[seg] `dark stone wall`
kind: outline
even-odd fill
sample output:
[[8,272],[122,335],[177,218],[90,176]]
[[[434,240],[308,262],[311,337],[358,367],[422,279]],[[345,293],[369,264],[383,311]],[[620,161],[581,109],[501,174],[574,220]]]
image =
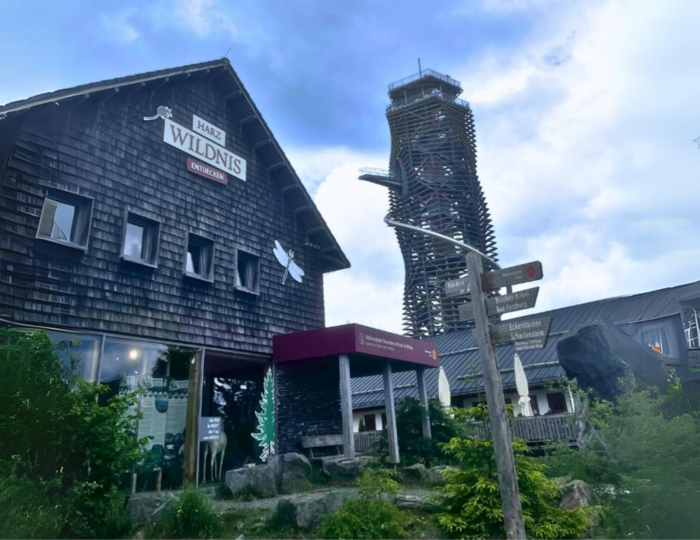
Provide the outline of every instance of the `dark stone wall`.
[[301,436],[342,434],[342,420],[340,402],[339,369],[337,362],[331,365],[305,368],[294,366],[276,365],[277,407],[277,453],[301,452]]
[[[0,159],[0,317],[23,323],[99,331],[267,354],[271,353],[273,334],[323,327],[324,319],[322,266],[318,251],[305,246],[306,232],[266,161],[264,149],[254,149],[234,100],[226,102],[220,74],[152,84],[144,89],[128,88],[111,96],[34,109],[24,114],[22,126],[11,133],[14,140]],[[163,142],[163,120],[145,122],[142,117],[153,115],[160,104],[173,108],[174,122],[191,129],[194,113],[227,131],[226,147],[247,160],[247,183],[231,176],[226,186],[186,171],[187,154]],[[58,188],[95,198],[88,247],[85,254],[35,238],[43,201],[48,188]],[[121,262],[120,253],[126,210],[136,211],[161,222],[158,267],[152,270]],[[188,231],[215,240],[214,283],[200,283],[182,277]],[[237,245],[261,257],[259,297],[235,291],[234,251]],[[296,252],[296,259],[306,273],[303,283],[281,283],[283,270],[272,254],[275,239]],[[0,126],[3,141],[10,135]]]

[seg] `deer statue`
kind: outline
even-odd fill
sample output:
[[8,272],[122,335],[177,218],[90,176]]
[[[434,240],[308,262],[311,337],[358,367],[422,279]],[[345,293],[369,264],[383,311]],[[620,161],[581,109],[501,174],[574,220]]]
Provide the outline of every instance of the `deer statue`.
[[[221,477],[225,452],[227,444],[227,434],[222,430],[219,440],[213,440],[205,442],[204,457],[204,479],[206,483],[206,468],[208,458],[211,454],[210,461],[211,481],[219,480]],[[217,472],[217,457],[220,457]]]

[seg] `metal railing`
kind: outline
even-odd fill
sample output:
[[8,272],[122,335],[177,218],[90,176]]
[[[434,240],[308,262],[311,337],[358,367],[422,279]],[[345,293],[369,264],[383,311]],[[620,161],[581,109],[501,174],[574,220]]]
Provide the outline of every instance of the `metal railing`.
[[[573,414],[557,414],[548,416],[520,417],[514,419],[509,422],[512,437],[524,440],[529,443],[538,443],[562,441],[569,442],[576,441],[577,437],[576,418]],[[491,432],[488,423],[475,422],[470,424],[474,434],[478,438],[487,439],[491,438]]]
[[441,99],[449,103],[453,103],[466,108],[470,108],[469,102],[458,98],[452,94],[435,89],[433,89],[423,94],[418,94],[405,98],[398,98],[393,100],[390,104],[386,106],[386,110],[396,110],[413,104],[420,101],[434,97]]
[[392,175],[388,169],[374,168],[364,167],[359,170],[360,175],[365,175],[378,176],[388,178],[392,178]]
[[461,83],[448,75],[442,74],[431,69],[425,69],[427,70],[422,70],[418,73],[412,75],[390,84],[388,88],[391,91],[397,88],[415,81],[427,76],[431,76],[448,83],[461,89]]

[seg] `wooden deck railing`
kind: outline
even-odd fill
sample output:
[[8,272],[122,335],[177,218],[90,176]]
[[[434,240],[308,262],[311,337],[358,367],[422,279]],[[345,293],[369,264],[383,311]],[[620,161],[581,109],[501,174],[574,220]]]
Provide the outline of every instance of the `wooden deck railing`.
[[355,443],[355,451],[358,453],[371,453],[380,451],[381,447],[384,443],[384,431],[368,431],[366,432],[362,432],[354,433]]
[[[574,415],[568,414],[558,414],[557,415],[530,417],[519,417],[510,421],[510,429],[512,437],[524,440],[529,443],[541,443],[552,441],[574,442],[577,438],[576,419]],[[487,438],[491,437],[490,429],[488,423],[472,423],[471,426],[476,437]]]

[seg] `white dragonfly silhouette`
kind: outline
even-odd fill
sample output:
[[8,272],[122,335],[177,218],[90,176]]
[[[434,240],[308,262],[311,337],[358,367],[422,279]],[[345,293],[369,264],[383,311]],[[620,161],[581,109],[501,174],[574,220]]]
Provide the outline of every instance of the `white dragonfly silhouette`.
[[279,242],[275,239],[275,247],[273,252],[280,264],[286,269],[283,276],[282,283],[284,285],[289,275],[297,282],[301,283],[304,272],[294,261],[294,253],[291,249],[287,252],[284,250]]

